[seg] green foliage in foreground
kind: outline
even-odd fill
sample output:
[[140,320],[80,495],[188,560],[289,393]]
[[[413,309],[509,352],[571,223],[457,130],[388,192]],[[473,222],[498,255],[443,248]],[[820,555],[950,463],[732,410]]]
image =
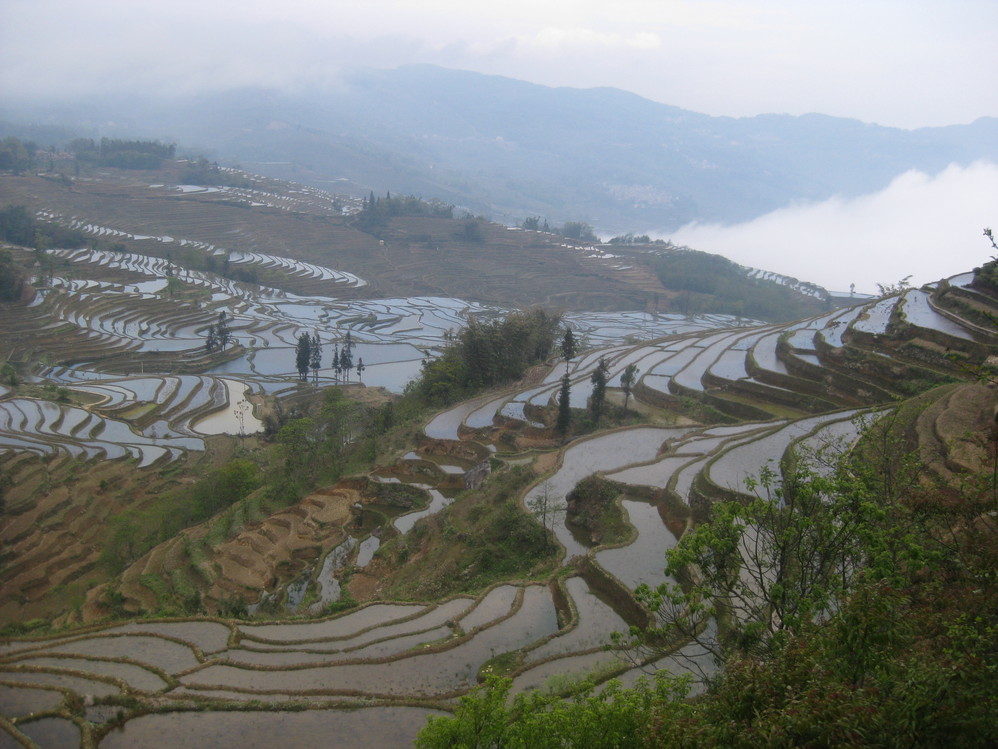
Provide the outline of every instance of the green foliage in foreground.
[[757,496],[712,505],[710,522],[687,534],[668,555],[668,572],[686,584],[640,590],[640,596],[659,616],[659,626],[617,641],[628,652],[650,663],[690,640],[714,655],[717,668],[704,676],[704,693],[690,698],[685,681],[659,671],[653,685],[580,691],[567,701],[530,692],[508,699],[509,682],[491,681],[461,701],[454,717],[431,720],[418,737],[419,747],[950,747],[988,747],[998,744],[998,529],[995,519],[994,475],[979,476],[959,487],[927,485],[894,428],[906,422],[903,414],[886,417],[868,428],[862,444],[862,460],[843,458],[835,468],[811,472],[800,458],[786,461],[782,483],[770,470],[748,486]]
[[[998,666],[995,659],[998,634],[991,616],[975,614],[952,615],[953,611],[874,583],[857,589],[837,616],[822,625],[813,624],[787,642],[768,660],[744,659],[732,661],[704,695],[688,698],[688,681],[659,672],[654,681],[626,689],[612,684],[598,694],[590,686],[567,700],[530,691],[509,700],[510,680],[493,679],[460,701],[454,717],[432,718],[418,736],[417,747],[520,748],[677,747],[989,747],[998,742]],[[856,648],[871,655],[858,678]],[[931,593],[945,595],[941,585]]]
[[538,749],[569,747],[592,749],[639,746],[647,736],[647,716],[655,704],[673,700],[685,694],[685,683],[657,680],[651,685],[646,680],[633,689],[623,689],[613,682],[598,694],[590,688],[582,690],[568,701],[535,692],[517,694],[511,702],[509,696],[511,680],[490,676],[484,687],[461,699],[454,717],[432,717],[416,739],[416,746],[422,749],[435,749],[439,747],[509,748]]

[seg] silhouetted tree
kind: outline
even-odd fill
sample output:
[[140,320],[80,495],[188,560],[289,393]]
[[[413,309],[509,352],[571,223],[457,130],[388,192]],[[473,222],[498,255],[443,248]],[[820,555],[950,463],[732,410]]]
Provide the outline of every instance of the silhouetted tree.
[[219,346],[223,351],[227,344],[231,339],[231,333],[228,325],[225,310],[219,312],[218,321],[216,327],[216,332]]
[[635,364],[629,364],[626,368],[621,377],[621,386],[625,394],[624,409],[626,411],[632,387],[636,381],[638,372],[637,368]]
[[343,346],[340,352],[340,365],[344,375],[344,379],[348,381],[350,372],[353,368],[352,349],[353,345],[352,336],[348,330],[345,338]]
[[592,373],[590,379],[593,385],[592,394],[590,398],[590,409],[594,422],[598,425],[600,421],[605,403],[606,391],[606,387],[608,379],[609,367],[605,357],[601,356],[596,367]]
[[556,431],[564,438],[567,434],[571,423],[570,394],[571,382],[567,371],[561,381],[561,385],[558,398],[558,415],[556,425]]
[[215,325],[210,325],[206,336],[205,345],[206,349],[209,353],[214,351],[218,344],[217,331]]
[[316,331],[311,340],[310,345],[309,365],[313,374],[313,383],[317,384],[318,380],[318,373],[321,363],[321,344]]
[[561,344],[561,353],[566,362],[566,373],[567,373],[571,359],[575,356],[577,348],[576,341],[572,330],[567,327]]
[[308,371],[311,359],[311,338],[307,332],[302,332],[299,336],[296,348],[296,367],[301,381],[307,381]]

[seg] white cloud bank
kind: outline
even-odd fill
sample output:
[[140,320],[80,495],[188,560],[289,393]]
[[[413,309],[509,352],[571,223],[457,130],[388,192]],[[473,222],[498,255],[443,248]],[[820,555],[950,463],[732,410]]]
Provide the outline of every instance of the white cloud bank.
[[979,161],[967,167],[952,165],[935,176],[912,170],[896,177],[885,190],[851,199],[834,198],[820,203],[791,205],[742,224],[730,226],[691,224],[666,237],[678,244],[723,255],[739,263],[796,277],[844,292],[854,282],[857,292],[874,293],[877,283],[892,283],[910,274],[912,284],[920,284],[967,271],[987,260],[993,251],[982,235],[984,227],[998,227],[998,165]]

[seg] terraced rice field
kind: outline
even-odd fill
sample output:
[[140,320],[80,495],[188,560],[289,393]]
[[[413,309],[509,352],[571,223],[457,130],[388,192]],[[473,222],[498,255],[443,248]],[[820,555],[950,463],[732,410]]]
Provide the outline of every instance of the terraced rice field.
[[[408,744],[428,715],[448,710],[488,672],[510,673],[516,690],[557,687],[574,678],[638,677],[630,662],[602,649],[611,636],[646,616],[629,592],[637,585],[664,583],[664,554],[697,519],[697,505],[746,493],[745,480],[793,450],[811,454],[824,444],[848,445],[857,432],[852,418],[864,409],[879,413],[892,398],[960,376],[946,351],[962,353],[972,362],[995,349],[995,339],[942,309],[937,286],[784,325],[761,325],[724,316],[689,318],[641,313],[572,313],[566,322],[595,347],[568,363],[557,361],[531,385],[486,395],[435,415],[425,426],[426,442],[372,481],[410,480],[430,496],[426,507],[382,519],[401,535],[454,500],[453,486],[474,466],[531,461],[537,453],[514,453],[502,436],[529,437],[547,453],[549,469],[518,499],[529,507],[542,497],[553,510],[553,534],[562,550],[563,573],[543,581],[505,581],[481,593],[430,602],[369,601],[337,617],[295,621],[232,620],[221,617],[137,621],[96,626],[42,639],[14,638],[0,644],[0,742],[33,741],[41,745],[160,746],[164,737],[214,746],[314,745],[395,746]],[[162,470],[222,433],[248,434],[260,429],[253,405],[264,394],[280,397],[295,390],[294,344],[301,333],[317,334],[323,345],[320,384],[337,381],[328,364],[349,330],[366,384],[398,391],[469,317],[502,314],[495,306],[446,297],[363,298],[371,286],[359,275],[257,246],[222,245],[221,232],[202,227],[197,239],[63,215],[95,236],[121,237],[156,248],[147,255],[75,249],[52,252],[54,273],[29,307],[15,309],[4,323],[10,336],[36,337],[37,383],[63,387],[77,403],[24,395],[0,386],[0,460],[6,470],[43,480],[36,460],[131,461],[137,470]],[[280,564],[299,570],[270,596],[295,613],[309,584],[319,590],[318,609],[339,598],[342,573],[349,565],[364,573],[381,542],[376,533],[343,531],[358,490],[335,486],[257,524],[218,548],[215,599],[235,580],[262,591]],[[53,491],[50,505],[16,517],[2,531],[21,556],[4,577],[25,595],[95,560],[67,541],[88,532],[63,513],[69,498]],[[553,433],[551,400],[566,369],[572,381],[572,407],[586,408],[591,375],[601,358],[607,360],[614,397],[628,364],[639,368],[630,403],[653,423],[605,431],[560,446]],[[632,527],[629,541],[609,548],[574,534],[559,511],[580,478],[602,472],[625,489],[620,501]],[[236,282],[160,256],[169,250],[196,249],[299,289]],[[203,195],[291,212],[304,205],[334,215],[329,195],[284,195],[228,188]],[[150,596],[142,578],[166,575],[177,538],[122,575],[123,596]],[[38,539],[36,517],[59,519],[51,530],[66,536],[66,557],[38,560],[25,551]],[[951,416],[961,403],[953,396],[919,417],[919,433],[958,440]],[[709,670],[702,654],[683,645],[650,668]],[[233,337],[226,354],[209,356],[203,340],[222,312]],[[627,273],[626,262],[599,249],[565,248]],[[937,468],[947,470],[973,455],[970,445]],[[306,566],[296,556],[306,545],[323,551]],[[167,289],[179,283],[188,295],[175,302]]]

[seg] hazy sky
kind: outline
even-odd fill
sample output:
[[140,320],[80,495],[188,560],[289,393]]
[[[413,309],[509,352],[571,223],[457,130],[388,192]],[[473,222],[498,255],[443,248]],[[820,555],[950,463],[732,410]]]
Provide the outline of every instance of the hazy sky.
[[345,66],[393,67],[416,61],[503,75],[549,85],[618,87],[666,103],[709,114],[740,116],[769,112],[796,114],[816,112],[903,127],[963,123],[983,115],[998,116],[998,2],[994,0],[563,0],[264,0],[0,0],[0,93],[87,93],[110,89],[192,90],[250,83],[278,85],[333,84]]
[[[83,95],[105,91],[191,92],[251,84],[285,87],[336,86],[345,68],[425,63],[502,75],[553,86],[622,88],[661,102],[712,115],[747,116],[763,113],[822,113],[904,128],[964,123],[998,113],[998,0],[494,0],[196,0],[0,0],[0,94]],[[911,272],[918,283],[967,270],[990,254],[980,229],[998,223],[998,167],[984,163],[934,174],[902,174],[883,191],[856,199],[790,206],[739,226],[692,226],[672,234],[671,239],[753,265],[845,290],[853,281],[862,292]],[[654,227],[634,227],[635,232],[654,232]]]

